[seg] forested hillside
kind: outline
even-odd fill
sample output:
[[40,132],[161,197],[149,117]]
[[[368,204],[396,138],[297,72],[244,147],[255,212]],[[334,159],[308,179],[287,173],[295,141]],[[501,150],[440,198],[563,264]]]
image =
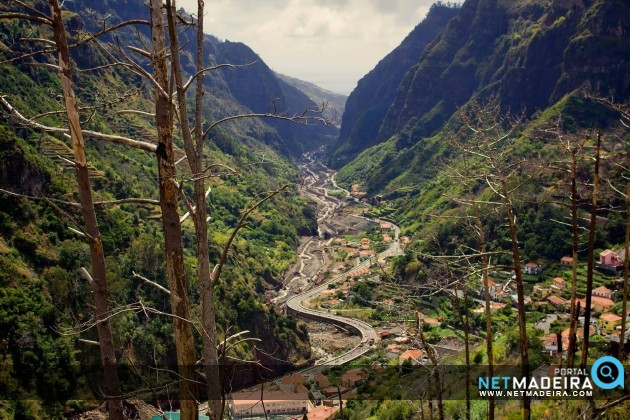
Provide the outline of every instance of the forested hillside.
[[[449,184],[445,160],[456,158],[457,152],[448,141],[450,130],[458,125],[454,116],[458,109],[464,109],[473,102],[497,101],[502,113],[524,116],[519,142],[513,146],[515,154],[535,155],[541,144],[536,141],[534,131],[524,127],[540,127],[561,114],[568,120],[566,128],[574,130],[615,125],[616,116],[599,105],[581,97],[585,91],[592,97],[612,98],[616,103],[624,103],[630,96],[629,63],[625,52],[630,45],[628,21],[622,18],[628,11],[628,3],[616,1],[578,1],[530,2],[470,0],[463,3],[461,9],[449,9],[455,15],[407,70],[401,81],[380,97],[395,96],[383,118],[368,119],[378,125],[367,131],[353,115],[366,109],[354,101],[360,96],[381,88],[378,83],[360,83],[349,99],[339,141],[332,149],[332,164],[352,145],[356,153],[363,152],[340,170],[338,179],[347,185],[359,182],[369,194],[397,200],[398,216],[406,223],[420,225],[419,216],[448,201],[443,195]],[[408,40],[391,54],[400,54]],[[607,147],[617,147],[617,142],[612,139]],[[431,13],[418,28],[430,21]],[[373,71],[378,73],[381,64]]]
[[[53,134],[12,116],[5,105],[0,113],[0,356],[2,360],[0,418],[51,418],[99,405],[100,391],[92,375],[98,372],[99,355],[90,282],[80,268],[90,268],[90,252],[84,236],[73,159],[72,141],[62,134]],[[293,184],[299,182],[299,172],[286,158],[321,144],[334,132],[334,127],[303,125],[289,122],[249,118],[219,126],[211,131],[206,142],[210,262],[214,267],[237,223],[245,223],[233,242],[216,293],[219,339],[248,329],[247,337],[260,339],[255,353],[252,344],[244,342],[233,347],[229,356],[244,359],[271,357],[267,361],[280,369],[308,361],[311,353],[305,328],[265,304],[265,291],[278,286],[282,275],[294,258],[298,234],[311,234],[316,228],[312,204],[298,197]],[[171,317],[140,309],[144,307],[167,314],[171,311],[168,296],[139,277],[167,286],[161,216],[157,204],[159,183],[155,154],[86,137],[89,171],[105,255],[109,295],[115,344],[121,366],[176,365]],[[124,136],[155,145],[158,139],[152,114],[154,98],[143,77],[116,62],[116,43],[141,47],[148,41],[145,25],[137,33],[128,27],[97,42],[83,42],[90,32],[126,19],[149,19],[142,1],[71,2],[63,13],[70,43],[83,43],[71,50],[72,69],[83,129]],[[306,95],[276,79],[266,65],[244,44],[223,42],[206,35],[207,67],[223,63],[250,65],[207,72],[203,101],[206,125],[234,114],[273,113],[284,118],[317,107]],[[67,127],[60,80],[55,69],[57,54],[32,54],[53,40],[51,27],[19,18],[0,20],[0,95],[19,113],[44,127]],[[200,290],[196,279],[195,232],[191,217],[182,224],[185,263],[193,324],[200,321]],[[175,152],[183,194],[192,194],[191,172],[184,159],[184,145],[176,129]],[[33,11],[16,4],[0,6],[0,11],[49,13],[48,2],[32,2]],[[182,54],[185,74],[191,76],[196,69],[190,61],[195,48],[191,35]],[[271,198],[239,222],[242,215],[269,192],[286,186],[288,191]],[[187,213],[185,202],[180,202],[180,215]]]
[[398,47],[380,61],[375,68],[361,79],[347,100],[347,108],[343,115],[342,123],[339,137],[331,149],[332,153],[329,159],[332,166],[340,167],[352,160],[362,151],[380,141],[378,135],[379,129],[395,98],[400,84],[408,69],[416,64],[426,48],[445,27],[449,20],[458,14],[460,8],[456,5],[439,2],[431,6],[427,15],[402,42]]

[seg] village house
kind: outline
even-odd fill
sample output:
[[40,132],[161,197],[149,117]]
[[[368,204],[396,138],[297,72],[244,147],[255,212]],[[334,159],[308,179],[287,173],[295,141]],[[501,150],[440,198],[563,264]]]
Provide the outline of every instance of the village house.
[[305,378],[301,375],[297,373],[295,373],[292,375],[283,377],[281,380],[282,383],[286,385],[293,385],[302,384],[305,380]]
[[551,290],[550,288],[538,285],[535,285],[533,289],[533,295],[542,299],[543,299],[550,295],[551,294]]
[[567,285],[565,280],[559,277],[555,277],[552,282],[551,289],[555,292],[561,292],[565,290]]
[[360,244],[363,246],[369,246],[371,242],[370,238],[365,237],[360,240]]
[[383,222],[380,222],[380,229],[381,233],[385,233],[390,231],[394,228],[393,227],[391,223],[385,222],[381,221]]
[[393,240],[391,236],[387,234],[383,234],[382,237],[383,238],[382,241],[383,244],[388,244],[392,242]]
[[406,351],[399,356],[399,364],[400,364],[404,363],[407,359],[411,361],[412,365],[415,365],[420,364],[421,359],[424,353],[422,350],[418,349],[411,349]]
[[569,305],[570,301],[563,298],[555,295],[552,295],[547,298],[547,301],[557,310],[561,310],[563,311],[567,309]]
[[375,255],[376,254],[375,250],[363,250],[359,251],[359,258],[364,259],[368,258]]
[[603,329],[610,333],[614,332],[615,328],[620,325],[621,325],[622,317],[612,313],[608,313],[600,316],[598,325]]
[[[490,305],[490,312],[491,314],[495,314],[506,306],[506,304],[497,302],[491,302]],[[475,313],[481,314],[485,313],[485,305],[482,305],[481,307],[474,310],[472,311]]]
[[327,377],[320,372],[318,372],[313,378],[318,388],[322,389],[330,386],[330,383]]
[[260,397],[260,391],[254,393],[245,391],[241,392],[233,393],[229,401],[229,408],[232,418],[239,419],[257,416],[261,417],[279,415],[297,415],[302,416],[314,408],[306,392],[302,393],[289,394],[281,391],[268,391],[264,393],[264,409]]
[[616,267],[622,267],[625,255],[625,249],[621,249],[620,253],[609,249],[607,249],[600,253],[599,263],[600,265]]
[[[511,294],[510,297],[511,300],[516,306],[518,309],[518,294]],[[529,296],[524,296],[523,301],[525,306],[533,304],[532,303],[532,298]]]
[[571,266],[573,263],[573,259],[572,257],[564,256],[566,257],[562,257],[560,261],[560,264],[566,266]]
[[346,388],[353,388],[360,384],[367,378],[367,374],[364,370],[360,368],[356,368],[348,371],[341,376],[341,385]]
[[[614,302],[610,299],[597,296],[591,296],[591,310],[597,312],[602,313],[609,312],[614,304]],[[583,298],[576,301],[580,303],[580,308],[586,308],[586,300],[587,299]]]
[[[493,299],[493,293],[497,291],[497,290],[501,290],[503,289],[503,285],[499,283],[497,283],[490,278],[489,277],[487,281],[488,283],[488,291],[492,300]],[[481,296],[485,296],[485,292],[483,282],[483,280],[480,281],[479,295]]]
[[385,351],[385,355],[388,359],[392,360],[396,360],[399,358],[401,351],[401,346],[397,344],[391,344],[386,347]]
[[305,417],[309,420],[330,420],[334,419],[337,413],[341,408],[337,406],[330,406],[320,405],[307,413]]
[[542,270],[542,266],[534,262],[530,262],[526,264],[524,268],[524,272],[525,274],[536,275],[540,274]]
[[613,297],[613,291],[604,286],[599,287],[592,290],[591,295],[608,299],[612,299]]
[[[552,358],[553,357],[557,356],[558,348],[557,338],[557,334],[551,334],[541,337],[541,340],[545,349],[544,352],[549,354]],[[569,343],[569,328],[566,328],[561,334],[563,357],[566,357],[566,353]],[[580,324],[577,328],[576,332],[577,344],[581,342],[584,335],[584,326]],[[589,328],[589,335],[591,336],[595,334],[595,329],[592,325]]]

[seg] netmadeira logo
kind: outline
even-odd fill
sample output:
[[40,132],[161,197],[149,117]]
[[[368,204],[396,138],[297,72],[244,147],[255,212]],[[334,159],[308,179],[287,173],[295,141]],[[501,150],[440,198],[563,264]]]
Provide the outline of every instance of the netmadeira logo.
[[528,396],[533,397],[548,397],[571,398],[592,397],[594,386],[604,390],[611,390],[619,387],[624,388],[625,376],[624,367],[618,359],[610,356],[600,358],[594,363],[589,372],[585,369],[573,368],[559,368],[555,369],[552,376],[542,376],[526,378],[510,376],[478,377],[479,396],[484,397],[493,397],[504,398]]
[[606,356],[598,359],[593,365],[591,369],[591,377],[594,383],[600,388],[606,390],[614,389],[618,386],[624,388],[625,371],[623,366],[619,360],[611,356]]

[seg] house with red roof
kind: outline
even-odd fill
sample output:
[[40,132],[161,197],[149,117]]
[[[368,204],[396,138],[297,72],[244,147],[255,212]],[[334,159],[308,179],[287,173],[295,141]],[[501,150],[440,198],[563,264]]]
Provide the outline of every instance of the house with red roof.
[[525,265],[524,269],[524,273],[527,274],[534,275],[538,275],[542,271],[542,267],[540,265],[535,262],[529,262]]
[[570,301],[563,298],[555,295],[547,296],[547,300],[555,309],[560,310],[565,310],[569,305]]
[[609,299],[613,299],[613,291],[604,286],[600,286],[592,290],[591,295]]
[[561,292],[565,290],[567,285],[565,280],[559,277],[555,277],[552,281],[551,289],[555,291],[556,292]]
[[424,352],[422,350],[418,349],[411,349],[406,351],[399,356],[399,363],[401,364],[407,360],[410,360],[412,364],[419,364],[422,356],[423,356]]
[[363,382],[367,377],[367,373],[361,368],[355,368],[357,369],[352,369],[348,371],[341,376],[341,385],[346,388],[353,388]]
[[[600,313],[609,312],[614,304],[614,302],[610,299],[597,296],[591,296],[591,310],[595,311]],[[587,299],[583,298],[576,301],[580,303],[580,306],[583,310],[586,306],[586,300]]]
[[316,407],[307,413],[306,416],[307,420],[330,420],[334,419],[337,413],[341,408],[337,406],[329,406],[321,405]]
[[603,329],[610,333],[614,332],[617,326],[621,325],[622,317],[617,315],[613,313],[608,313],[600,316],[598,325]]

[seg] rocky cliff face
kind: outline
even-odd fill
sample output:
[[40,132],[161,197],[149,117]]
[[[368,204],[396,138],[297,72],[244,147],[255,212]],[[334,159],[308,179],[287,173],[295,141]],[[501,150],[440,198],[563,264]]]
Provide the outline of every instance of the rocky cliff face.
[[[468,0],[446,25],[445,29],[430,42],[421,55],[407,70],[397,87],[395,96],[381,118],[379,112],[350,98],[342,124],[341,137],[333,156],[344,164],[343,151],[350,157],[397,134],[397,148],[409,147],[438,132],[456,109],[475,97],[497,96],[505,109],[524,110],[528,116],[552,105],[565,95],[579,88],[586,88],[599,95],[622,101],[630,96],[630,61],[627,53],[630,49],[630,22],[625,18],[630,12],[630,5],[623,1],[582,0],[526,1],[504,0]],[[372,81],[368,75],[358,90],[376,92],[383,86]],[[413,57],[403,54],[409,63]],[[363,128],[368,124],[373,125],[368,129]],[[374,115],[367,115],[371,109]]]
[[444,29],[448,21],[458,14],[460,8],[438,4],[432,6],[426,17],[403,41],[400,45],[378,63],[376,67],[359,81],[357,86],[348,98],[342,121],[340,135],[331,158],[331,164],[335,166],[341,166],[356,156],[362,150],[377,143],[379,129],[388,110],[396,97],[397,90],[406,72],[418,62],[424,50],[439,33]]

